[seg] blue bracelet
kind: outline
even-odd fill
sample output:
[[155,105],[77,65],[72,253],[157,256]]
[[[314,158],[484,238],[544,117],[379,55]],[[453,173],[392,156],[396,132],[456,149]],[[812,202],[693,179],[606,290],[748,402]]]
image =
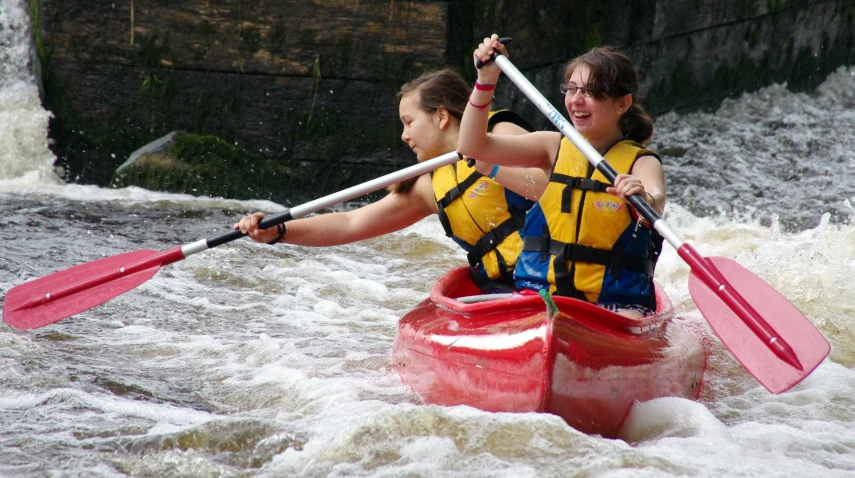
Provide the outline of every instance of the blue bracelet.
[[491,171],[488,176],[490,179],[494,179],[499,169],[499,165],[494,165],[493,169]]

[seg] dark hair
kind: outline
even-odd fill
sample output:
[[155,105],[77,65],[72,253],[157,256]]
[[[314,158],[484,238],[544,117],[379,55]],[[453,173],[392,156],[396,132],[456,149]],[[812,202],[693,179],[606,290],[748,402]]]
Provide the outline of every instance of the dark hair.
[[403,96],[417,90],[419,91],[419,108],[428,113],[432,113],[441,108],[447,109],[452,116],[461,119],[471,93],[471,89],[465,79],[455,70],[448,68],[427,73],[403,85],[397,95],[398,104],[402,100]]
[[[418,108],[427,113],[432,113],[443,107],[451,115],[459,120],[461,119],[471,93],[471,89],[468,83],[456,70],[445,68],[437,71],[428,72],[415,79],[408,82],[402,86],[397,95],[397,101],[399,105],[404,96],[418,90]],[[411,190],[418,178],[411,178],[388,188],[389,192],[407,193]]]
[[642,144],[649,140],[653,132],[653,121],[644,109],[638,102],[639,78],[634,65],[630,59],[613,47],[609,46],[593,48],[588,52],[573,59],[567,64],[564,74],[564,83],[568,81],[574,71],[581,66],[586,66],[590,73],[586,87],[593,98],[602,99],[607,97],[614,98],[619,98],[626,95],[631,95],[633,102],[629,109],[621,116],[619,125],[624,138],[632,140]]

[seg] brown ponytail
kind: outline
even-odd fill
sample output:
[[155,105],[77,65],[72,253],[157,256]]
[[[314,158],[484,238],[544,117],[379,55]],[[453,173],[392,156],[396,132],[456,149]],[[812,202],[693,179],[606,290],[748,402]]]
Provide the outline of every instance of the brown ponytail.
[[619,121],[621,131],[625,139],[629,139],[643,145],[649,140],[653,133],[653,122],[651,118],[641,105],[634,102],[629,109],[622,115]]

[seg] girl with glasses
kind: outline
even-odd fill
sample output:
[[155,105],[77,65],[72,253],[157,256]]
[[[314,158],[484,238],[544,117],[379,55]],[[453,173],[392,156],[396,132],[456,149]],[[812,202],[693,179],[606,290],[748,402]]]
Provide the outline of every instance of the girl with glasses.
[[567,63],[561,88],[568,115],[575,128],[619,173],[613,185],[591,165],[583,154],[560,133],[543,131],[513,137],[486,134],[487,115],[483,107],[491,102],[493,91],[481,89],[477,85],[494,85],[502,71],[490,60],[494,52],[506,54],[505,48],[493,34],[474,51],[474,60],[484,63],[462,119],[457,152],[480,160],[477,166],[482,171],[494,165],[538,168],[549,176],[549,183],[538,202],[526,215],[523,250],[518,259],[514,276],[518,288],[540,290],[588,301],[630,317],[646,315],[655,310],[653,272],[663,239],[644,223],[625,199],[639,193],[660,215],[666,203],[664,173],[659,155],[642,145],[652,136],[653,122],[637,101],[639,81],[632,61],[612,47],[595,48]]

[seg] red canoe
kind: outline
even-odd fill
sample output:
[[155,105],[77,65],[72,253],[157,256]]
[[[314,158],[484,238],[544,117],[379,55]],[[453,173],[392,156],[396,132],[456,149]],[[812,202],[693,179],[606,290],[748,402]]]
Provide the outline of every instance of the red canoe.
[[657,284],[657,314],[639,319],[626,318],[585,302],[563,297],[553,297],[560,311],[549,320],[543,299],[536,295],[515,297],[476,303],[464,303],[454,299],[480,294],[479,289],[471,281],[466,267],[449,271],[434,284],[429,297],[399,320],[393,352],[393,365],[404,381],[430,405],[467,405],[488,411],[505,412],[549,412],[562,417],[568,424],[582,432],[610,437],[617,435],[634,402],[669,396],[697,399],[705,366],[705,354],[700,340],[673,311],[669,298]]

